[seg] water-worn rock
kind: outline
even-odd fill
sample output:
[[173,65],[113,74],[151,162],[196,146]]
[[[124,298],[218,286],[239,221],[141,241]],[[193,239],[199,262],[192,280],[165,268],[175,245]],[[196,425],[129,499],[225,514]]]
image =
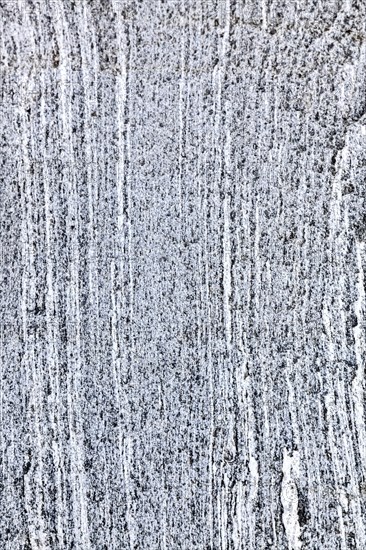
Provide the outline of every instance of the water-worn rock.
[[366,4],[356,0],[1,0],[0,7],[1,98],[0,103],[1,149],[0,219],[1,226],[0,501],[0,537],[3,550],[107,549],[112,550],[231,550],[366,549],[365,307],[366,173]]

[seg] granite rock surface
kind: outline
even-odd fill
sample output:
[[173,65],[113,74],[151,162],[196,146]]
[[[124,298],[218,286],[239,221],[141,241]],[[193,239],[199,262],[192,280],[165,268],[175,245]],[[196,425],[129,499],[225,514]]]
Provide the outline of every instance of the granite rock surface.
[[0,547],[5,550],[366,550],[365,306],[366,228],[366,2],[356,0],[0,0],[0,226]]

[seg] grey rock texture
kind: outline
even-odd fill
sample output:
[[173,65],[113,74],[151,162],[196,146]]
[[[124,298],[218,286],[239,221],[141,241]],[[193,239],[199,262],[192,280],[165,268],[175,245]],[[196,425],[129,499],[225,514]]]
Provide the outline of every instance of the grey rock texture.
[[1,0],[0,5],[1,250],[0,441],[0,541],[3,550],[232,550],[366,550],[365,304],[366,174],[366,3],[360,0]]

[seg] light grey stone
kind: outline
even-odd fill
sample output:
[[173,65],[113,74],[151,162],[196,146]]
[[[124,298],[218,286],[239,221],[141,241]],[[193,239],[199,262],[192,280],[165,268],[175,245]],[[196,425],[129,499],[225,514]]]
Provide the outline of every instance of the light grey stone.
[[210,550],[366,550],[365,306],[366,172],[366,4],[360,0],[194,0],[3,0],[0,5],[1,98],[0,103],[1,151],[0,217],[1,228],[0,497],[0,539],[3,550]]

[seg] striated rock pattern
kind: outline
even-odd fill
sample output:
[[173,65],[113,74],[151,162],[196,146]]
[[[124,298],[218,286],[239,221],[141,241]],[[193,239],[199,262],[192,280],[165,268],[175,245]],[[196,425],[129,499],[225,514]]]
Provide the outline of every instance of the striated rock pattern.
[[365,304],[366,178],[366,2],[356,0],[0,0],[1,277],[0,310],[0,547],[5,550],[300,550],[366,550]]

